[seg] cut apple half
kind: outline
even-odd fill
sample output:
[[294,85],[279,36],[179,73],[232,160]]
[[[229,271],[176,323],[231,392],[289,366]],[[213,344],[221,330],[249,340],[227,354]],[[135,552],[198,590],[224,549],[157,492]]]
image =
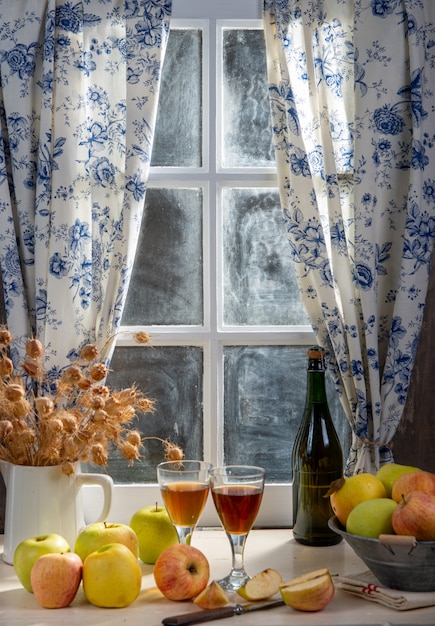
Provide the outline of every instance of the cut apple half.
[[329,570],[326,568],[322,568],[297,577],[280,585],[280,592],[285,604],[296,610],[303,611],[319,611],[326,607],[334,597],[335,589]]
[[279,591],[280,585],[282,582],[282,577],[279,572],[271,568],[267,568],[254,576],[247,581],[244,586],[238,589],[237,592],[240,596],[249,601],[257,601],[264,600],[274,595]]
[[217,581],[213,580],[193,601],[195,604],[204,609],[214,609],[220,607],[226,606],[229,602],[228,596],[223,588],[219,584]]

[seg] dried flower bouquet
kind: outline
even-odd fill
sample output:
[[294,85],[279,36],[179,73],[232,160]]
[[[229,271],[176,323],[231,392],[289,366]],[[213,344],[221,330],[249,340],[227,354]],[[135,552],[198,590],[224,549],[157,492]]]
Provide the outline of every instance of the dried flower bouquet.
[[[140,450],[144,439],[159,439],[163,444],[166,458],[175,460],[183,458],[183,451],[174,444],[156,437],[142,437],[140,431],[130,426],[138,413],[145,414],[153,412],[155,403],[134,386],[118,391],[112,390],[104,384],[108,371],[106,365],[99,360],[99,351],[94,344],[84,345],[76,362],[64,369],[56,381],[46,381],[43,367],[44,349],[40,341],[35,338],[27,339],[26,355],[21,374],[15,373],[13,364],[8,354],[12,339],[10,332],[4,327],[0,327],[0,459],[19,465],[39,466],[50,465],[61,465],[65,474],[72,474],[77,461],[89,462],[99,466],[107,465],[110,446],[116,446],[130,463],[140,458]],[[150,339],[147,333],[140,332],[135,335],[136,342],[147,345]]]

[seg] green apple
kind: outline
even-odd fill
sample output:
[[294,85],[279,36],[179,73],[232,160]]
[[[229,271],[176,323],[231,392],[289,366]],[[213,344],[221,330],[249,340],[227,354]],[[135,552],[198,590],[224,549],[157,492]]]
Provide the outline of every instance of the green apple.
[[104,545],[112,543],[119,543],[123,544],[131,550],[136,559],[139,557],[139,546],[138,539],[134,531],[129,525],[120,523],[96,522],[85,527],[78,535],[75,544],[74,550],[84,562],[88,555]]
[[133,555],[132,551],[123,544],[117,543],[103,545],[87,557],[83,565],[83,587],[86,598],[92,604],[99,607],[114,608],[127,607],[135,601],[141,591],[142,574],[138,559]]
[[376,475],[383,483],[387,493],[387,497],[391,499],[392,492],[392,488],[394,483],[402,474],[414,472],[421,471],[419,468],[411,466],[404,465],[393,463],[387,463],[381,467],[378,471]]
[[23,586],[29,592],[33,591],[30,578],[31,569],[36,560],[42,555],[52,553],[60,553],[71,552],[70,547],[66,539],[60,535],[55,533],[39,535],[27,539],[18,544],[14,552],[13,563],[16,575]]
[[380,534],[394,534],[392,523],[392,518],[393,512],[397,506],[396,502],[390,498],[376,498],[364,501],[355,506],[350,513],[347,519],[346,526],[346,531],[352,534],[372,538],[378,538]]
[[172,523],[165,507],[156,505],[145,506],[134,513],[130,521],[130,525],[137,535],[139,543],[139,558],[145,563],[150,564],[154,564],[159,556],[167,547],[178,543],[178,536]]

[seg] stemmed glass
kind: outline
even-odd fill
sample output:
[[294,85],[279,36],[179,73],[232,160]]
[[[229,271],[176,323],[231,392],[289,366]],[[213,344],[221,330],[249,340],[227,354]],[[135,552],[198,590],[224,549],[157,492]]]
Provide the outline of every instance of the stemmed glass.
[[265,471],[262,467],[236,465],[214,467],[210,472],[211,490],[212,496],[218,515],[230,542],[232,553],[232,565],[230,573],[224,578],[218,582],[226,591],[235,591],[244,585],[249,578],[244,566],[244,549],[247,536],[253,525],[260,507],[264,489]]
[[210,481],[209,473],[212,465],[206,462],[197,460],[182,460],[180,461],[168,461],[159,464],[157,468],[158,481],[166,509],[177,532],[180,543],[189,543],[193,531],[204,508],[208,496]]

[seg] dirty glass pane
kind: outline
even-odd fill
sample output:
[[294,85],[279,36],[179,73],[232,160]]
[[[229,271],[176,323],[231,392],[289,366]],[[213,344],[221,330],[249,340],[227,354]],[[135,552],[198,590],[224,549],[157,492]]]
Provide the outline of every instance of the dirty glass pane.
[[273,167],[275,162],[273,149],[268,91],[266,56],[263,30],[252,29],[223,29],[223,85],[223,132],[222,167]]
[[202,191],[198,189],[180,189],[148,188],[145,209],[133,271],[122,321],[122,325],[201,325],[203,321],[203,306],[202,291],[203,287],[202,212]]
[[151,164],[153,166],[194,167],[200,167],[202,163],[202,65],[203,44],[201,29],[173,29],[170,33],[162,71],[162,80]]
[[[200,347],[142,347],[120,347],[115,350],[107,383],[111,388],[120,389],[129,387],[134,384],[145,394],[156,401],[155,412],[140,416],[137,422],[132,424],[139,428],[143,437],[155,436],[170,440],[183,448],[186,458],[200,458],[203,453],[203,414],[202,409],[203,397],[203,353]],[[164,459],[164,449],[159,441],[143,441],[143,459],[130,466],[118,451],[112,453],[108,466],[104,470],[110,474],[116,483],[131,483],[156,482],[156,465]],[[88,471],[99,471],[95,466],[88,465]]]
[[[290,482],[292,477],[291,466],[291,451],[304,408],[306,388],[306,347],[278,346],[229,346],[224,348],[224,379],[225,383],[224,404],[224,462],[228,464],[238,463],[258,465],[266,468],[266,480],[270,483]],[[339,400],[331,382],[327,376],[327,392],[330,411],[344,450],[348,451],[350,429]]]
[[283,223],[278,191],[274,189],[254,188],[223,189],[222,203],[223,217],[223,229],[224,325],[277,325],[310,324],[301,301],[292,258]]

